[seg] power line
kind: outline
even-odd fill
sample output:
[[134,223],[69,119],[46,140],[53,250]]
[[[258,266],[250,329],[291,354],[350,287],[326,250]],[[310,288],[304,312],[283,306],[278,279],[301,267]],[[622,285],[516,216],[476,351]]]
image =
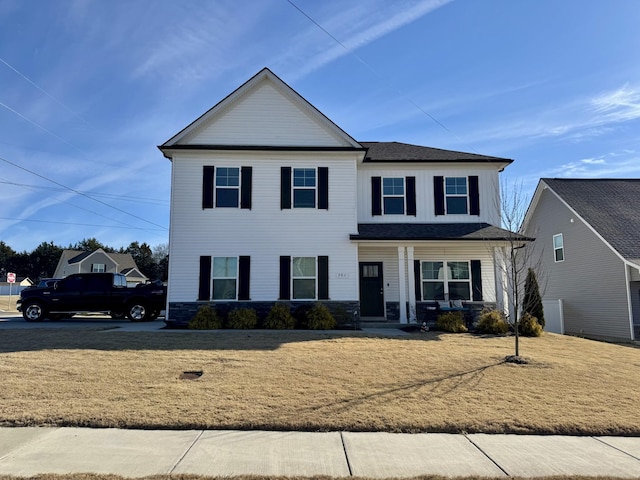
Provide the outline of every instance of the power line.
[[95,224],[79,223],[44,220],[30,219],[20,218],[0,217],[0,220],[5,220],[27,222],[31,222],[44,223],[64,225],[81,226],[99,227],[106,228],[123,228],[136,230],[155,231],[163,231],[167,229],[151,229],[140,227],[127,226],[113,225],[103,225]]
[[[165,206],[169,205],[169,201],[165,200],[141,197],[111,194],[99,192],[81,192],[92,197],[98,197],[111,198],[117,200],[134,201],[138,203],[145,203],[153,205]],[[0,184],[4,184],[16,186],[34,190],[38,189],[50,191],[55,191],[62,192],[67,191],[66,189],[37,185],[25,184],[19,183],[4,179],[5,180],[0,180]]]
[[80,120],[87,125],[91,126],[91,124],[82,117],[76,113],[64,103],[55,97],[47,91],[41,87],[28,77],[6,61],[0,57],[0,62],[2,63],[13,71],[52,100],[57,103],[65,109],[75,117]]
[[[393,85],[372,66],[361,57],[351,50],[343,43],[308,14],[299,7],[291,0],[286,1],[297,10],[323,32],[344,49],[344,50],[355,58],[366,67],[374,73],[377,77],[386,82],[387,86],[395,90],[401,97],[443,129],[456,138],[461,142],[464,142],[464,140],[438,120],[438,119],[416,103],[399,89]],[[477,152],[473,147],[472,149],[476,154]]]
[[108,207],[126,215],[130,216],[136,219],[168,231],[167,227],[152,222],[141,217],[109,204],[101,200],[92,197],[87,194],[74,189],[56,181],[35,172],[19,165],[0,156],[0,160],[15,167],[32,174],[65,189]]

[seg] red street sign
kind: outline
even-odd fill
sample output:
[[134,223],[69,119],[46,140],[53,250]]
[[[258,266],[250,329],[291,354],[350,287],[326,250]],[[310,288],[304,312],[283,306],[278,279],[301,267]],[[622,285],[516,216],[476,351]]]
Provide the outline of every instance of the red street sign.
[[16,279],[16,274],[14,273],[8,272],[7,275],[7,282],[10,283],[15,283]]

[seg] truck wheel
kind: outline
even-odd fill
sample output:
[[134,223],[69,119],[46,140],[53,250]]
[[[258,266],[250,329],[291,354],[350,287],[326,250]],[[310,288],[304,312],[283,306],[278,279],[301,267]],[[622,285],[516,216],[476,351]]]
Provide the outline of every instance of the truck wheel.
[[44,307],[41,303],[37,302],[32,302],[23,307],[22,311],[23,317],[25,321],[34,322],[38,322],[43,321],[47,314]]
[[133,322],[137,322],[148,321],[150,313],[145,304],[141,302],[135,302],[130,304],[127,310],[127,317]]

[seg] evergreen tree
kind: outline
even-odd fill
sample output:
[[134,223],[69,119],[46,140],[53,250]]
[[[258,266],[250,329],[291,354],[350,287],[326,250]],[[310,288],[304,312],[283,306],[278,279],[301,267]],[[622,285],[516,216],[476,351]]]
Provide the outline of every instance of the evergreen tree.
[[539,287],[535,273],[533,269],[529,267],[525,283],[524,290],[523,307],[522,309],[523,313],[528,313],[537,319],[539,324],[544,328],[545,324],[542,300],[539,289]]

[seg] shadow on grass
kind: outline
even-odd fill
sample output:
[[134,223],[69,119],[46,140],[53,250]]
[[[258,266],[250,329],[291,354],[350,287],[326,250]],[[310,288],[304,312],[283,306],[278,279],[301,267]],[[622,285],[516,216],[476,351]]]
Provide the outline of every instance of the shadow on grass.
[[440,341],[439,333],[431,332],[424,334],[398,336],[390,334],[380,334],[354,330],[334,331],[288,330],[200,330],[196,331],[180,330],[145,332],[128,332],[113,330],[118,327],[103,325],[85,325],[81,328],[56,328],[54,324],[47,328],[43,326],[36,329],[12,329],[0,330],[0,353],[30,351],[79,349],[105,351],[144,350],[169,351],[176,350],[276,350],[288,343],[312,342],[343,338],[381,338],[398,341]]

